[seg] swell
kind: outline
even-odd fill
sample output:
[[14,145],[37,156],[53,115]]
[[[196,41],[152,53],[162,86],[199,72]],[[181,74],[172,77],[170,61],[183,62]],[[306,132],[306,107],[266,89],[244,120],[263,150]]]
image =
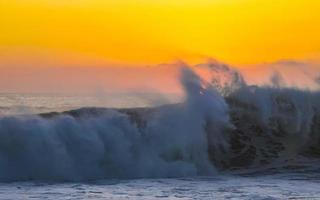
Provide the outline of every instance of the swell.
[[[253,167],[261,167],[276,164],[285,165],[290,161],[302,156],[306,158],[318,159],[320,155],[320,97],[319,92],[313,92],[295,89],[272,87],[259,87],[247,86],[240,77],[233,80],[241,80],[241,84],[235,81],[237,87],[229,86],[228,92],[221,93],[211,84],[202,80],[191,70],[187,68],[182,68],[181,83],[184,88],[186,95],[185,101],[181,103],[152,108],[112,109],[102,108],[85,108],[59,113],[49,113],[34,115],[0,117],[0,181],[43,180],[72,181],[120,178],[179,177],[183,176],[214,175],[217,171]],[[231,72],[238,77],[239,73]]]

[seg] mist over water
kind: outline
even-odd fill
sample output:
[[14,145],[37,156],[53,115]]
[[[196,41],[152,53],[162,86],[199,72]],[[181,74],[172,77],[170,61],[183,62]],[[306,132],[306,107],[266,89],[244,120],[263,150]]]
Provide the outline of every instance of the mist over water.
[[287,161],[301,155],[314,155],[319,153],[320,96],[318,91],[313,91],[284,87],[281,75],[276,73],[271,77],[269,86],[249,86],[240,73],[226,65],[219,63],[212,62],[205,65],[197,66],[211,71],[212,78],[204,80],[193,69],[186,66],[181,66],[180,81],[186,97],[182,102],[151,108],[115,109],[87,108],[61,113],[4,116],[0,118],[0,181],[35,180],[78,181],[117,178],[141,178],[199,176],[198,175],[214,176],[222,170],[238,167],[254,167]]
[[85,115],[76,118],[65,113],[49,119],[35,115],[4,117],[0,119],[0,135],[1,139],[0,146],[0,180],[24,180],[35,179],[72,180],[114,178],[159,177],[177,177],[182,176],[207,175],[215,173],[215,168],[209,160],[207,154],[208,148],[207,134],[205,130],[205,124],[209,123],[212,130],[212,139],[223,140],[222,128],[228,125],[227,105],[224,100],[211,86],[204,87],[200,78],[191,70],[183,67],[181,81],[186,91],[186,99],[183,104],[160,107],[154,113],[146,114],[146,126],[142,129],[130,121],[129,116],[116,110],[106,110],[101,114],[89,117]]

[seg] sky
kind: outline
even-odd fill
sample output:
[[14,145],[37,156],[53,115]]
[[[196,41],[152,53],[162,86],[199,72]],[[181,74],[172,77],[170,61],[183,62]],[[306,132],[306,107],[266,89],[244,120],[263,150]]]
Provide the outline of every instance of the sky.
[[[200,63],[209,58],[213,58],[246,70],[251,66],[263,67],[263,63],[274,63],[280,60],[295,60],[307,62],[318,62],[320,55],[320,0],[314,0],[137,0],[0,0],[0,82],[0,92],[9,91],[34,91],[59,90],[63,88],[53,85],[64,80],[75,80],[71,83],[70,90],[89,85],[94,82],[95,76],[101,76],[101,69],[106,74],[107,82],[112,82],[110,73],[103,69],[107,68],[118,69],[118,77],[124,74],[131,74],[136,77],[149,70],[119,70],[125,68],[138,68],[150,66],[158,66],[162,63],[170,63],[179,60],[192,64]],[[90,71],[91,78],[80,78],[85,70]],[[169,74],[172,70],[168,69],[164,74]],[[126,76],[121,82],[128,80]],[[102,87],[107,84],[102,81]],[[146,81],[138,85],[144,85]]]

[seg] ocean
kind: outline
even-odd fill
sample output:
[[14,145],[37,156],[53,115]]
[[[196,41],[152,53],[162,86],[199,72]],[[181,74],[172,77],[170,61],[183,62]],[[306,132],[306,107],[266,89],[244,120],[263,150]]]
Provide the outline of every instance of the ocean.
[[163,199],[176,199],[221,200],[225,199],[236,200],[265,200],[288,199],[302,199],[315,200],[320,199],[320,187],[319,174],[297,173],[284,173],[279,175],[245,176],[217,175],[213,177],[194,177],[163,179],[145,179],[123,180],[105,180],[88,182],[66,183],[62,182],[58,183],[46,182],[31,182],[33,181],[22,182],[4,183],[0,184],[0,199],[13,199],[17,200],[34,199],[50,199],[54,200],[59,199],[77,200],[84,199],[92,200],[101,199]]
[[190,70],[184,69],[181,81],[185,93],[184,97],[149,94],[119,94],[112,96],[90,96],[54,94],[0,94],[0,199],[266,199],[320,199],[320,96],[318,91],[313,92],[294,88],[264,87],[241,85],[237,88],[223,93],[210,85],[206,85]]

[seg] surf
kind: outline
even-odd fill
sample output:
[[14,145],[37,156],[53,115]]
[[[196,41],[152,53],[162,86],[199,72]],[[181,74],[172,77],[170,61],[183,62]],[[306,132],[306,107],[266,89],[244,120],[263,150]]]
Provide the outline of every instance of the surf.
[[320,95],[318,91],[310,91],[301,89],[266,86],[250,86],[246,84],[240,73],[225,66],[213,65],[211,70],[226,75],[227,79],[219,79],[215,77],[208,81],[203,80],[197,73],[187,66],[181,66],[180,81],[185,94],[184,102],[149,108],[133,108],[123,109],[101,108],[85,108],[63,112],[10,116],[4,116],[0,118],[0,181],[48,180],[57,181],[77,181],[102,179],[153,178],[161,178],[205,175],[210,177],[220,172],[242,168],[267,166],[277,163],[283,165],[301,155],[307,158],[317,158],[320,154],[319,144],[320,140]]

